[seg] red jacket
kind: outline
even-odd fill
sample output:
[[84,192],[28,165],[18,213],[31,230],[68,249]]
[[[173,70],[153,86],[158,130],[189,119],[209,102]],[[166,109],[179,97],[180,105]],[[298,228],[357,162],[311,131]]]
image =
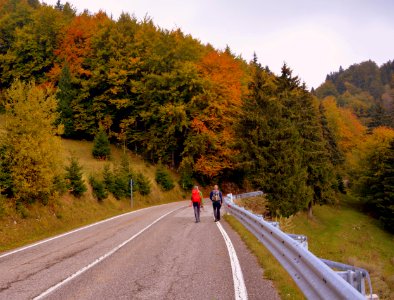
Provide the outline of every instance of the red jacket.
[[193,189],[192,192],[191,200],[192,202],[196,202],[201,203],[201,196],[199,190],[195,189]]

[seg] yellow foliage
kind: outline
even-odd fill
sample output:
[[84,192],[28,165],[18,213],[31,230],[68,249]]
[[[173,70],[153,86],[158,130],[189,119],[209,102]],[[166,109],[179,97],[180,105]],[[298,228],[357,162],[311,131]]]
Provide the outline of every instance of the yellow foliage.
[[361,123],[356,116],[352,113],[350,109],[346,108],[342,108],[337,106],[336,101],[334,97],[330,96],[331,97],[326,97],[323,101],[323,105],[325,109],[329,128],[333,133],[335,138],[338,142],[339,148],[346,154],[350,152],[358,145],[362,142],[366,133],[366,129]]
[[58,173],[61,167],[59,159],[60,141],[56,134],[58,134],[58,127],[54,125],[57,115],[56,111],[57,103],[50,87],[35,86],[35,83],[24,83],[19,81],[15,81],[6,94],[6,105],[5,130],[2,134],[1,139],[2,145],[5,150],[5,159],[9,168],[14,192],[17,199],[29,201],[48,196],[51,192],[53,185],[54,178]]

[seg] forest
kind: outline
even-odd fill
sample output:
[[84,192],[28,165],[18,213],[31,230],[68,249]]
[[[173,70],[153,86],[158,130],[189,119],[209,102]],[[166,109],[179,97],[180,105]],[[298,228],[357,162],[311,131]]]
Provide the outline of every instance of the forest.
[[5,128],[1,133],[0,162],[0,191],[7,201],[21,202],[42,201],[53,195],[62,178],[57,162],[58,139],[92,140],[102,134],[112,143],[129,149],[151,163],[167,166],[179,173],[181,186],[188,190],[195,180],[204,186],[218,181],[224,191],[260,189],[267,193],[271,215],[289,216],[305,209],[312,215],[314,205],[338,202],[340,193],[352,193],[357,196],[364,210],[378,219],[390,230],[394,229],[394,62],[390,61],[379,67],[372,61],[363,62],[330,74],[320,87],[310,90],[285,63],[279,75],[275,74],[255,56],[249,62],[228,48],[220,50],[183,33],[181,29],[169,30],[157,27],[149,17],[140,20],[124,12],[116,21],[102,12],[91,14],[88,10],[78,14],[71,4],[58,2],[54,7],[32,0],[0,0],[0,91],[1,109],[7,120]]

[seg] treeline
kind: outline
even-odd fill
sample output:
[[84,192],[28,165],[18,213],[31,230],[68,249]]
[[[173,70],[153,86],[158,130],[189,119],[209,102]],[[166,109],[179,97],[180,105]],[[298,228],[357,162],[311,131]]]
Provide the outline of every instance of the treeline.
[[384,64],[379,68],[373,61],[353,65],[346,70],[340,68],[339,72],[328,74],[326,82],[316,89],[316,93],[320,98],[321,104],[331,135],[327,135],[330,147],[335,150],[337,170],[345,180],[348,190],[358,197],[363,205],[365,212],[381,220],[386,228],[392,231],[394,227],[394,185],[393,181],[394,155],[392,149],[394,141],[394,64],[390,61]]
[[370,128],[374,128],[380,126],[387,126],[394,127],[394,61],[388,61],[379,67],[375,62],[370,60],[361,63],[352,65],[345,71],[341,66],[338,72],[333,72],[327,75],[326,80],[321,86],[316,89],[316,95],[322,99],[327,96],[334,96],[337,100],[338,106],[350,108],[362,121],[362,123]]
[[[354,148],[358,120],[350,111],[348,116],[330,100],[318,101],[285,64],[280,75],[273,74],[268,67],[262,67],[256,57],[249,63],[233,54],[229,48],[220,51],[176,30],[169,31],[159,28],[148,18],[140,21],[125,13],[115,21],[102,12],[93,15],[88,12],[77,14],[71,5],[58,3],[54,8],[36,1],[18,0],[0,0],[0,86],[2,98],[7,99],[15,80],[28,81],[34,80],[40,88],[55,96],[57,104],[53,128],[63,128],[62,137],[77,139],[97,139],[104,134],[114,143],[122,144],[151,162],[169,166],[180,172],[180,186],[189,187],[194,177],[204,185],[213,182],[236,183],[240,186],[264,190],[268,195],[271,213],[287,216],[307,208],[312,214],[312,205],[334,202],[337,193],[345,191],[342,178],[348,177],[347,156]],[[364,127],[360,124],[362,133],[360,139],[364,138]],[[8,166],[5,160],[2,164],[4,171]],[[61,133],[52,131],[53,136]]]

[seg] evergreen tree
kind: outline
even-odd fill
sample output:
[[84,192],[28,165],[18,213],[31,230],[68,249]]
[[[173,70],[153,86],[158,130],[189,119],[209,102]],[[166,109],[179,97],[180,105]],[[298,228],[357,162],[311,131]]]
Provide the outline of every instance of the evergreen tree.
[[[249,89],[249,95],[245,100],[242,114],[239,121],[238,133],[241,151],[238,158],[242,169],[246,171],[247,176],[255,188],[261,189],[268,194],[269,204],[272,213],[288,216],[306,207],[304,200],[306,192],[305,182],[307,177],[306,169],[302,165],[302,158],[299,140],[299,134],[289,118],[285,117],[285,108],[282,101],[278,98],[277,81],[273,75],[266,73],[258,63],[253,62],[254,74]],[[295,84],[290,81],[286,84]]]
[[105,183],[97,179],[92,176],[90,176],[89,179],[89,181],[93,191],[93,195],[97,198],[98,201],[101,201],[108,197],[108,193],[105,187]]
[[302,168],[306,169],[307,175],[306,182],[299,182],[300,186],[305,184],[305,187],[303,199],[308,206],[309,215],[312,216],[312,206],[317,203],[322,204],[332,202],[334,198],[334,192],[333,187],[336,183],[336,179],[334,174],[332,165],[329,159],[329,154],[326,148],[326,142],[323,137],[323,132],[317,100],[307,91],[304,84],[301,85],[298,78],[292,76],[292,72],[285,64],[282,69],[282,74],[279,79],[278,88],[278,95],[285,107],[284,112],[285,119],[290,119],[298,132],[300,138],[295,142],[299,145],[299,149],[302,159]]
[[111,150],[110,147],[110,143],[108,137],[104,131],[103,130],[99,130],[94,139],[93,144],[92,154],[95,158],[100,159],[105,159],[109,158]]
[[63,137],[72,137],[74,133],[73,117],[72,102],[76,96],[77,92],[72,83],[70,70],[67,63],[65,64],[62,70],[59,81],[58,86],[58,92],[56,93],[56,97],[58,100],[58,106],[59,116],[58,123],[63,124],[64,128]]
[[166,191],[168,191],[174,188],[175,186],[170,174],[167,170],[165,170],[163,166],[160,165],[157,169],[155,179],[158,184]]
[[151,184],[148,178],[141,173],[139,173],[135,176],[134,183],[135,181],[136,190],[142,195],[149,195],[151,191]]
[[368,164],[369,168],[365,171],[361,179],[361,187],[359,191],[360,196],[364,198],[366,210],[377,218],[381,220],[384,226],[390,231],[394,231],[394,140],[392,140],[390,144],[389,148],[383,149],[374,152],[368,159]]
[[70,165],[65,168],[66,169],[66,173],[65,178],[67,182],[68,187],[70,191],[74,196],[79,197],[83,195],[87,190],[86,186],[82,177],[83,177],[82,172],[82,168],[79,164],[78,160],[74,157],[71,157],[70,161]]

